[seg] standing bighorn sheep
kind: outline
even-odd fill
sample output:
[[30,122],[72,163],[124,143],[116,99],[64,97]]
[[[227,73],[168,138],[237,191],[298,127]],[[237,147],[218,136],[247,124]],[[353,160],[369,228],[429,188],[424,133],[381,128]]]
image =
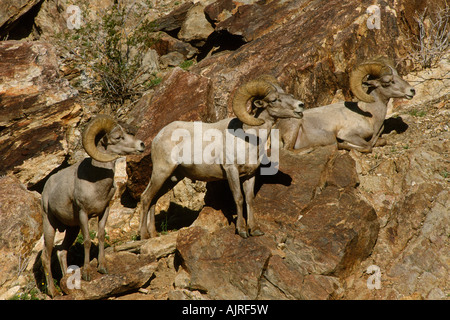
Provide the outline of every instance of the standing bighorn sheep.
[[[153,166],[153,170],[150,182],[141,197],[142,207],[140,222],[140,234],[142,239],[156,236],[155,221],[155,206],[158,199],[165,193],[173,187],[175,183],[184,177],[202,181],[227,180],[235,201],[237,212],[237,220],[236,227],[239,235],[245,238],[249,235],[256,236],[264,234],[259,228],[252,211],[252,203],[254,196],[255,173],[260,165],[262,157],[261,151],[256,161],[249,161],[249,157],[239,163],[238,158],[244,153],[249,153],[253,147],[264,148],[261,135],[269,133],[277,118],[301,118],[304,104],[291,95],[284,93],[274,77],[268,76],[262,76],[243,85],[238,89],[234,97],[232,107],[237,118],[228,118],[214,123],[186,122],[176,121],[169,124],[162,129],[153,140],[151,148],[151,155]],[[183,155],[184,160],[174,159],[173,151],[179,147],[178,140],[180,136],[186,137],[198,135],[196,130],[205,133],[196,150],[195,140],[186,150],[194,150],[193,154]],[[208,161],[196,161],[199,155],[205,154],[210,146],[211,137],[206,138],[208,132],[215,136],[214,145],[219,147]],[[248,227],[243,217],[243,199],[240,183],[242,178],[246,203]],[[230,138],[236,140],[236,145],[241,143],[241,148],[236,153],[235,148],[227,148]],[[251,112],[247,111],[247,105],[250,101]],[[246,138],[236,132],[245,132]],[[148,215],[150,217],[148,226]]]
[[[361,102],[341,102],[310,109],[304,111],[304,116],[302,120],[292,119],[283,119],[278,122],[277,127],[280,131],[280,136],[285,149],[301,149],[315,146],[336,144],[341,149],[353,149],[363,152],[371,152],[383,130],[383,123],[385,119],[390,98],[403,98],[412,99],[416,92],[406,81],[402,79],[389,61],[384,58],[378,58],[358,65],[350,75],[350,89]],[[363,89],[362,84],[369,86],[367,92]]]
[[[64,275],[67,270],[67,252],[77,236],[81,227],[82,234],[84,239],[84,258],[83,279],[89,280],[88,266],[91,241],[89,236],[88,219],[98,216],[98,238],[99,242],[98,271],[102,273],[107,273],[104,250],[105,227],[109,211],[109,203],[115,192],[114,177],[115,160],[122,155],[144,151],[144,143],[127,133],[118,123],[108,116],[96,116],[86,127],[83,133],[82,140],[83,146],[91,158],[87,158],[51,176],[45,184],[42,194],[44,244],[42,260],[46,277],[48,292],[52,297],[57,293],[53,281],[51,266],[51,257],[56,229],[61,231],[65,230],[65,236],[62,244],[58,251],[58,258]],[[97,141],[97,139],[102,133],[103,137]]]

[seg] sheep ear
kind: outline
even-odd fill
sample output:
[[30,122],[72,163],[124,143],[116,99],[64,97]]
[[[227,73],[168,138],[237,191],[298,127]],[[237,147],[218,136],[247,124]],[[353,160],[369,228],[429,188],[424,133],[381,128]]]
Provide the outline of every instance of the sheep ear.
[[256,100],[253,102],[255,107],[260,108],[266,108],[268,104],[266,101],[262,100]]
[[393,75],[386,75],[380,78],[380,82],[383,87],[387,87],[390,86],[393,80]]
[[107,134],[108,137],[114,137],[123,135],[123,129],[118,125],[117,125],[108,133]]
[[392,81],[393,79],[393,75],[385,75],[380,78],[381,82],[386,83],[388,83]]

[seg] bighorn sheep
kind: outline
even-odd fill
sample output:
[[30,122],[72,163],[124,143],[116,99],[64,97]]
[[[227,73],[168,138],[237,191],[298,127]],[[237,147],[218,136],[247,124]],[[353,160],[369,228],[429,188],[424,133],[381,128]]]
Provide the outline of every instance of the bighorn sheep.
[[[278,122],[277,127],[280,131],[280,136],[285,149],[302,149],[315,146],[336,144],[341,149],[353,149],[363,152],[371,152],[383,130],[383,123],[385,119],[390,98],[403,98],[412,99],[416,91],[404,80],[400,77],[390,61],[381,57],[358,65],[352,72],[350,76],[350,89],[361,102],[342,102],[310,109],[304,111],[304,116],[302,120],[292,119],[283,119]],[[368,85],[367,94],[361,85]]]
[[[83,133],[82,140],[83,146],[90,157],[60,171],[49,178],[45,184],[42,195],[44,246],[41,257],[46,277],[48,292],[52,297],[56,295],[51,268],[51,258],[54,242],[55,230],[65,231],[65,236],[62,244],[58,251],[58,258],[64,275],[67,270],[67,252],[81,229],[84,240],[84,266],[82,275],[84,280],[90,279],[87,267],[89,263],[89,254],[91,242],[89,235],[88,220],[94,217],[98,217],[98,238],[99,242],[98,271],[102,273],[107,273],[104,251],[105,227],[109,211],[109,203],[115,191],[114,178],[115,160],[122,155],[144,151],[144,143],[129,134],[115,121],[110,117],[101,115],[95,118],[87,125]],[[97,137],[101,138],[97,143]]]
[[[153,168],[151,179],[141,197],[142,207],[140,223],[140,234],[142,239],[156,236],[155,221],[155,206],[158,199],[165,193],[173,187],[175,183],[184,177],[202,181],[227,180],[235,201],[237,212],[237,220],[236,227],[239,235],[243,237],[263,235],[253,215],[252,206],[254,191],[255,174],[262,160],[261,148],[265,148],[262,135],[269,133],[277,118],[302,117],[303,107],[303,102],[297,100],[291,95],[284,93],[274,77],[268,76],[262,76],[239,87],[233,99],[232,108],[237,118],[228,118],[214,123],[188,122],[175,121],[162,128],[152,142],[151,153]],[[179,137],[182,136],[186,138],[198,135],[199,131],[204,132],[203,139],[199,142],[186,140],[190,146],[185,150],[193,150],[192,154],[185,155],[183,150],[183,160],[174,160],[173,151],[177,149]],[[254,147],[259,148],[258,157],[254,162],[248,157],[239,163],[238,158]],[[211,135],[215,138],[214,145],[218,147],[210,158],[199,162],[197,157],[206,154],[211,146],[207,141],[212,141]],[[240,183],[241,178],[246,201],[248,228],[243,216],[243,199]],[[234,138],[237,145],[241,143],[241,147],[236,153],[234,146],[230,149],[228,142]],[[250,113],[246,108],[250,101]],[[150,217],[148,226],[148,215]]]

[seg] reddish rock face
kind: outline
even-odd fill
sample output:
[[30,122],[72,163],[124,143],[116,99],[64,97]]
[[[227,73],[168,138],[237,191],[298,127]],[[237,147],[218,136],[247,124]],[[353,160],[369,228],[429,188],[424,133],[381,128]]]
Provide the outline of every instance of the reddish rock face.
[[[78,92],[70,87],[68,81],[60,77],[55,49],[49,43],[33,42],[4,41],[0,43],[0,132],[0,160],[2,164],[0,174],[4,174],[9,171],[19,174],[22,183],[31,183],[39,181],[64,161],[66,153],[64,147],[66,131],[74,124],[78,122],[81,108],[74,99]],[[40,173],[27,173],[34,167],[40,167]],[[40,159],[40,155],[47,155],[46,159]]]
[[151,161],[151,142],[158,132],[166,125],[174,121],[199,121],[203,120],[214,119],[214,114],[208,106],[208,102],[210,93],[210,80],[204,77],[184,71],[179,68],[175,68],[163,81],[161,85],[154,94],[145,96],[141,99],[134,109],[134,113],[130,116],[135,120],[132,122],[140,128],[136,134],[136,137],[144,142],[147,147],[144,153],[138,156],[128,156],[128,173],[129,177],[128,184],[130,190],[133,196],[137,198],[142,193],[150,179],[152,170]]
[[180,231],[177,241],[177,248],[183,258],[184,266],[191,276],[191,288],[203,291],[207,291],[213,299],[244,299],[248,297],[256,297],[258,292],[258,284],[261,273],[271,254],[268,248],[261,245],[258,239],[244,239],[234,234],[234,227],[223,228],[212,234],[200,227],[193,227]]

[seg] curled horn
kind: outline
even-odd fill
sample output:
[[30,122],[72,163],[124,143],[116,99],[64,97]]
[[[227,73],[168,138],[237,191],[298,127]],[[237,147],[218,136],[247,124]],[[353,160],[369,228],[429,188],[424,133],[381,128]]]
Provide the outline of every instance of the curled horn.
[[392,69],[385,62],[375,60],[375,61],[366,62],[359,65],[353,70],[350,76],[350,88],[354,95],[360,100],[364,102],[371,103],[375,101],[373,97],[365,92],[362,86],[362,82],[364,81],[365,77],[369,75],[378,78],[388,74],[392,74]]
[[109,162],[115,160],[120,156],[106,153],[99,151],[95,143],[97,135],[101,133],[105,134],[110,132],[118,123],[112,118],[108,116],[104,115],[99,115],[90,121],[83,132],[82,139],[82,143],[85,150],[91,158],[101,162]]
[[232,107],[235,114],[239,120],[248,125],[253,126],[258,126],[264,124],[264,120],[256,118],[249,114],[247,110],[247,105],[248,101],[252,101],[257,98],[263,98],[272,92],[276,90],[270,83],[265,80],[258,78],[258,79],[250,81],[239,87],[234,97]]

